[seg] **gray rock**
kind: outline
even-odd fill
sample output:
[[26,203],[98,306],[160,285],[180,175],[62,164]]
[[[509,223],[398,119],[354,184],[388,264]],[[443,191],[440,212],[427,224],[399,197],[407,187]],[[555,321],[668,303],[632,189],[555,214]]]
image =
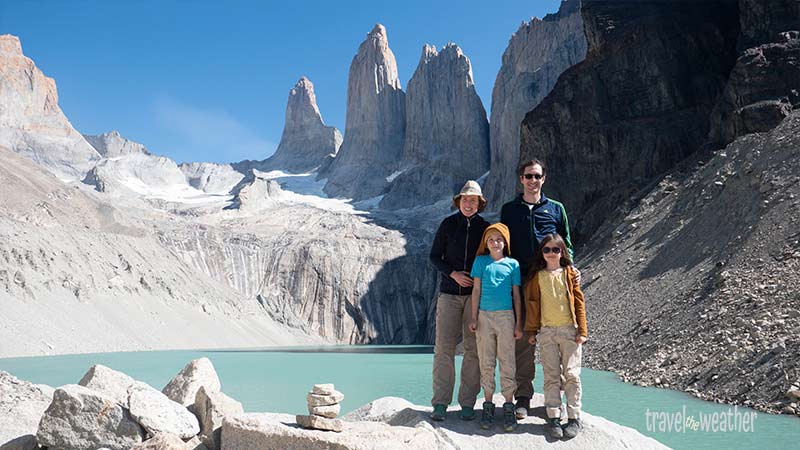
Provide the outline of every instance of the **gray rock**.
[[252,174],[245,177],[230,191],[235,195],[230,209],[237,209],[250,212],[264,209],[275,205],[283,196],[283,191],[278,182],[263,177],[260,171],[251,168]]
[[71,125],[59,107],[56,85],[54,80],[45,76],[32,60],[24,55],[18,37],[10,35],[0,35],[0,96],[3,106],[0,110],[0,144],[33,160],[63,180],[68,181],[80,180],[100,157],[96,150]]
[[[292,416],[281,414],[246,414],[225,418],[222,431],[223,443],[222,450],[276,449],[287,450],[301,449],[305,450],[322,449],[355,450],[379,449],[452,450],[527,448],[547,448],[552,445],[542,433],[532,432],[500,433],[492,434],[489,440],[484,433],[476,433],[476,423],[455,420],[433,425],[429,419],[430,407],[417,406],[398,398],[381,398],[348,415],[339,434],[296,427]],[[585,427],[575,439],[558,442],[559,448],[578,450],[604,448],[666,449],[666,447],[628,427],[623,427],[596,416],[584,413],[582,417]],[[544,418],[537,416],[532,416],[520,422],[520,430],[538,430],[545,426]],[[543,396],[536,394],[531,403],[537,408],[543,407]],[[502,404],[502,398],[498,396],[496,401]]]
[[193,162],[179,164],[179,169],[183,172],[189,185],[195,188],[211,194],[227,194],[244,178],[245,174],[237,170],[231,164],[221,164],[202,162]]
[[212,450],[219,450],[220,446],[220,440],[221,428],[224,417],[240,414],[244,412],[242,404],[221,392],[207,392],[205,387],[201,386],[197,393],[194,405],[194,411],[199,420],[200,426],[200,434],[205,445]]
[[176,376],[172,378],[162,390],[165,395],[172,400],[186,406],[194,404],[196,398],[197,392],[201,386],[205,387],[207,392],[219,392],[221,387],[220,381],[211,361],[208,358],[204,357],[192,361],[185,366]]
[[170,399],[162,393],[143,383],[137,383],[129,389],[128,403],[131,416],[151,435],[155,435],[159,433],[166,433],[178,435],[181,439],[187,439],[197,435],[200,431],[198,420],[186,407]]
[[273,155],[264,162],[265,167],[286,170],[290,172],[303,172],[310,171],[319,167],[327,156],[336,155],[342,143],[342,134],[334,127],[325,125],[316,102],[314,86],[306,77],[302,77],[290,91],[286,109],[284,128],[279,146]]
[[583,60],[588,46],[584,34],[579,0],[562,1],[558,13],[546,15],[543,19],[534,18],[528,22],[523,22],[517,32],[513,34],[503,55],[501,67],[497,75],[492,93],[491,118],[491,171],[485,183],[484,193],[491,209],[498,210],[503,203],[511,199],[519,185],[516,170],[520,160],[520,125],[526,113],[534,109],[545,96],[550,92],[563,71]]
[[78,383],[80,385],[113,398],[121,405],[127,408],[128,404],[129,388],[138,382],[126,374],[98,364],[91,367]]
[[340,412],[341,406],[339,403],[334,405],[320,406],[314,406],[308,408],[310,414],[323,417],[332,419],[337,417]]
[[183,441],[178,435],[162,432],[149,439],[131,448],[130,450],[194,450],[195,446]]
[[315,384],[313,385],[311,393],[321,395],[331,395],[335,392],[335,388],[334,384],[330,383],[324,384]]
[[107,158],[111,158],[134,153],[151,154],[142,144],[123,138],[117,130],[99,135],[83,135],[89,144],[91,144],[100,155]]
[[0,370],[0,433],[0,450],[25,450],[37,447],[36,434],[42,416],[52,401],[54,390],[51,386],[34,384],[21,380],[6,372]]
[[344,399],[344,395],[338,391],[334,391],[334,393],[330,395],[319,395],[311,393],[307,394],[307,401],[308,407],[325,406],[334,405],[340,403]]
[[381,423],[372,422],[356,423],[343,423],[343,431],[339,433],[305,429],[295,425],[295,417],[284,414],[255,413],[226,418],[223,424],[222,435],[223,443],[222,450],[250,450],[254,449],[275,450],[313,450],[317,449],[356,450],[406,450],[410,448],[417,450],[438,450],[452,447],[439,447],[437,437],[427,430],[407,427],[396,427]]
[[113,398],[79,385],[66,385],[55,390],[53,401],[42,417],[37,434],[37,439],[42,446],[55,449],[92,450],[102,446],[114,450],[125,450],[141,442],[144,437],[144,430],[132,419],[127,411]]
[[297,415],[296,420],[297,424],[308,429],[314,429],[328,431],[341,432],[343,428],[342,420],[322,417],[314,415]]
[[723,95],[712,112],[711,121],[710,140],[720,146],[729,144],[738,136],[771,130],[800,105],[800,95],[797,81],[800,77],[800,67],[795,63],[800,56],[800,33],[796,27],[794,31],[784,33],[775,37],[774,41],[747,49],[739,56],[729,78]]
[[389,47],[386,28],[378,23],[360,46],[350,65],[347,96],[346,127],[342,146],[326,171],[320,174],[320,178],[328,178],[324,191],[329,195],[360,200],[374,197],[382,193],[388,184],[386,178],[395,171],[403,146],[405,127],[405,95],[401,88],[394,55]]
[[474,86],[470,61],[456,44],[448,44],[439,53],[434,46],[424,45],[417,69],[409,82],[405,99],[406,122],[404,147],[397,170],[391,179],[389,190],[380,202],[382,208],[397,209],[429,204],[452,196],[466,180],[479,178],[489,170],[489,126],[485,110]]

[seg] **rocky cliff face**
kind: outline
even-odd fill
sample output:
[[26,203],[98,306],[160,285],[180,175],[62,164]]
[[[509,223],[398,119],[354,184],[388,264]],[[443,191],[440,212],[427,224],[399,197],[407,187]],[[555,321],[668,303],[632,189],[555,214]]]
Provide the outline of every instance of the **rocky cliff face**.
[[361,45],[351,63],[348,82],[345,137],[340,150],[326,171],[319,176],[329,179],[324,190],[330,195],[360,200],[382,194],[388,182],[385,178],[395,171],[403,147],[405,128],[405,95],[401,88],[394,55],[389,47],[386,29],[383,25],[377,24]]
[[506,201],[512,198],[518,185],[516,171],[520,158],[520,125],[526,113],[534,109],[551,90],[563,71],[583,60],[586,53],[586,40],[584,34],[579,0],[567,0],[562,2],[558,13],[548,15],[541,19],[535,18],[528,22],[524,22],[512,36],[502,58],[502,64],[497,76],[492,93],[491,142],[491,172],[486,181],[485,191],[490,209],[498,209]]
[[278,168],[294,172],[305,172],[313,170],[320,166],[328,155],[335,155],[342,143],[341,133],[334,127],[325,126],[316,102],[313,84],[303,76],[290,91],[287,103],[284,129],[280,143],[274,155],[265,161],[264,167]]
[[701,398],[747,405],[774,412],[799,413],[795,397],[785,395],[800,388],[800,234],[800,132],[800,114],[794,112],[770,133],[746,135],[712,154],[697,154],[685,160],[624,207],[623,214],[601,227],[591,241],[609,243],[589,249],[581,258],[590,322],[590,351],[585,352],[589,366],[619,372],[628,381],[686,391]]
[[438,53],[435,47],[424,45],[417,69],[409,82],[406,97],[406,123],[405,142],[397,173],[391,182],[391,187],[379,205],[384,208],[395,209],[427,204],[451,195],[468,179],[477,179],[489,169],[489,126],[484,108],[475,90],[470,61],[455,44],[449,44]]
[[668,169],[703,145],[708,134],[710,113],[722,93],[735,59],[736,41],[739,29],[737,4],[729,1],[690,2],[620,2],[586,1],[581,7],[589,49],[585,61],[567,70],[548,97],[524,119],[521,131],[521,159],[540,157],[549,165],[545,193],[564,202],[579,234],[591,233],[622,202],[643,186],[654,176]]
[[156,231],[184,227],[196,219],[185,219],[149,208],[129,209],[121,198],[112,200],[81,185],[67,186],[28,159],[7,149],[0,147],[0,243],[0,300],[4,306],[0,321],[0,353],[3,357],[46,354],[177,348],[257,346],[315,341],[296,327],[291,328],[275,323],[253,298],[247,298],[187,265],[172,250],[162,244]]
[[[403,234],[395,228],[403,223],[403,219],[359,216],[342,212],[338,213],[288,201],[271,202],[270,209],[255,215],[232,218],[215,227],[203,226],[165,230],[159,239],[193,269],[230,286],[246,298],[255,299],[274,320],[338,342],[355,344],[370,343],[382,344],[427,343],[432,324],[430,317],[435,275],[426,264],[420,264],[428,250],[430,234],[410,226]],[[392,228],[383,225],[391,222]]]
[[759,1],[753,0],[740,0],[740,13],[741,32],[738,43],[742,50],[731,73],[723,95],[713,112],[711,119],[710,141],[716,145],[724,145],[743,135],[772,129],[800,105],[800,67],[797,62],[800,57],[800,3],[792,0]]
[[55,174],[61,179],[71,181],[81,179],[100,156],[95,150],[71,125],[58,106],[58,96],[54,80],[45,76],[36,66],[33,61],[24,55],[18,38],[10,35],[0,35],[0,116],[0,144],[35,161]]
[[103,157],[112,158],[129,154],[141,154],[150,155],[149,151],[142,144],[123,138],[117,130],[99,135],[83,135],[87,142]]

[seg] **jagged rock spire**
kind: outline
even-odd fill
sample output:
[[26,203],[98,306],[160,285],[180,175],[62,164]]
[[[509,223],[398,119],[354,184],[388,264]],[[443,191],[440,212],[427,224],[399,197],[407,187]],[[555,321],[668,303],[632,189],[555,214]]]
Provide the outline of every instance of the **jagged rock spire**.
[[329,178],[324,190],[330,195],[358,199],[365,199],[382,193],[387,185],[386,177],[395,170],[402,150],[405,130],[405,95],[401,88],[394,55],[389,47],[386,30],[383,25],[377,24],[362,43],[350,66],[348,85],[346,126],[343,145],[337,156],[322,176]]
[[266,166],[273,168],[279,168],[295,172],[312,170],[320,166],[327,156],[336,154],[342,142],[342,135],[336,128],[325,125],[317,104],[313,83],[303,75],[289,93],[285,116],[285,124],[280,143],[274,155],[266,161]]

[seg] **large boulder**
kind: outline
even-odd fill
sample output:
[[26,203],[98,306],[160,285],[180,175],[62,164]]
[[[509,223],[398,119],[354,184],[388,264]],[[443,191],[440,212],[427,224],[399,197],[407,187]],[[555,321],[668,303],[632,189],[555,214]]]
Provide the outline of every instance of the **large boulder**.
[[78,383],[79,385],[113,398],[121,405],[127,408],[128,404],[129,388],[134,385],[137,381],[123,372],[117,371],[103,365],[98,364],[92,366],[86,373]]
[[26,450],[36,448],[37,444],[35,437],[40,420],[53,399],[54,389],[49,386],[35,384],[21,380],[6,372],[0,370],[0,450]]
[[197,392],[196,398],[193,409],[199,420],[200,424],[200,431],[201,439],[208,448],[212,450],[219,450],[221,441],[220,439],[222,422],[225,417],[244,413],[242,404],[221,392],[207,391],[205,387],[201,386]]
[[[226,418],[222,427],[223,450],[278,449],[326,449],[349,450],[384,449],[447,450],[484,450],[518,448],[548,448],[553,444],[547,441],[544,431],[545,419],[537,415],[521,420],[516,433],[501,433],[498,428],[488,439],[486,433],[478,432],[476,423],[453,420],[432,424],[429,418],[431,408],[411,404],[403,399],[389,397],[379,399],[347,415],[342,422],[343,428],[340,433],[298,428],[294,425],[292,416],[281,414],[244,414]],[[576,438],[556,443],[559,448],[576,450],[629,448],[640,450],[662,450],[668,448],[633,429],[615,424],[600,417],[582,413],[584,428]],[[544,397],[537,393],[531,401],[533,408],[543,409]],[[503,403],[502,397],[498,395],[495,400],[496,404]]]
[[204,357],[189,362],[179,373],[174,376],[162,390],[165,395],[172,400],[186,406],[194,404],[198,390],[204,386],[207,392],[219,392],[221,387],[221,383],[212,363],[208,358]]
[[360,200],[377,196],[384,191],[388,182],[386,178],[394,172],[402,151],[405,131],[405,95],[401,88],[394,55],[389,47],[386,29],[383,25],[377,24],[362,43],[350,66],[348,85],[345,134],[341,148],[326,171],[320,173],[320,177],[328,180],[324,190],[329,195]]
[[410,448],[417,450],[438,450],[451,447],[442,447],[437,436],[428,429],[407,427],[394,427],[385,423],[371,422],[343,423],[343,432],[337,433],[328,431],[304,429],[294,425],[295,417],[287,414],[249,413],[225,418],[222,428],[222,450],[250,450],[254,449],[307,450],[327,449],[346,450],[406,450]]
[[144,431],[123,407],[113,398],[79,385],[66,385],[55,390],[53,400],[41,420],[36,437],[41,445],[53,449],[94,450],[103,447],[113,450],[126,450],[142,441],[145,435]]
[[199,434],[200,429],[197,417],[181,404],[171,400],[164,394],[143,383],[137,383],[129,389],[128,406],[132,417],[151,435],[155,435],[159,433],[168,433],[177,435],[184,440]]
[[200,431],[197,419],[185,406],[170,399],[163,393],[142,382],[136,380],[125,374],[102,365],[94,365],[87,372],[78,384],[116,400],[116,402],[128,410],[133,418],[152,436],[162,432],[175,434],[183,438],[189,438],[196,435]]

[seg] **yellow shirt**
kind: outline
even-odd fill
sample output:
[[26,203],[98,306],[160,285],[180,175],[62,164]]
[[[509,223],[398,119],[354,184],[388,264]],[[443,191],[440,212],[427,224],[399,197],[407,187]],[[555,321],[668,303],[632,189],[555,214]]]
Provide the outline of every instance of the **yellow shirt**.
[[541,326],[555,327],[573,325],[573,321],[566,289],[566,271],[562,269],[553,273],[543,270],[539,271],[538,276],[538,280],[541,296]]

